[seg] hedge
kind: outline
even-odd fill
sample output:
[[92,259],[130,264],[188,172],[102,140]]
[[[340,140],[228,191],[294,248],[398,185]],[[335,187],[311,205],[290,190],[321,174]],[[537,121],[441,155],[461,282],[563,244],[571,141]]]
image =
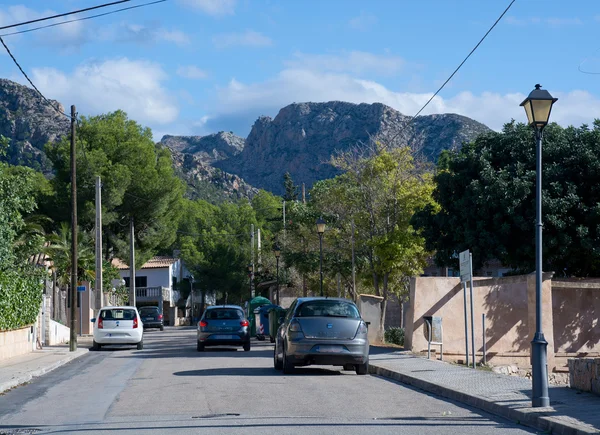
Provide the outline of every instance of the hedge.
[[405,332],[404,328],[396,327],[391,327],[384,332],[384,338],[386,342],[402,346],[404,345]]
[[14,271],[0,271],[0,331],[18,329],[34,323],[39,312],[42,300],[42,293],[43,285],[40,278],[37,274],[27,273],[22,273]]

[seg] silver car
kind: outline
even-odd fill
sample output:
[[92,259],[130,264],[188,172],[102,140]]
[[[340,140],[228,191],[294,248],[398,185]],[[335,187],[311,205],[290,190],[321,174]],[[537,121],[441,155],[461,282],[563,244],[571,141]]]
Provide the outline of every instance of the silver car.
[[210,306],[208,307],[201,318],[198,324],[197,335],[197,350],[201,352],[208,346],[239,346],[243,347],[244,351],[250,351],[251,346],[250,341],[249,323],[245,316],[242,307],[234,305]]
[[343,366],[345,370],[355,370],[358,375],[368,374],[369,354],[369,344],[367,334],[367,324],[362,318],[357,307],[351,300],[336,298],[314,297],[312,298],[297,298],[290,307],[278,330],[275,342],[274,357],[274,368],[287,374],[293,371],[294,366],[319,365]]

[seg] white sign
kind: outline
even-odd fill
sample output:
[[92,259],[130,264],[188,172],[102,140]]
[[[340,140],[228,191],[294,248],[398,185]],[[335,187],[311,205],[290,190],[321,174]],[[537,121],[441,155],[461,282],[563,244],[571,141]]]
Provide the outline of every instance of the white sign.
[[470,259],[470,255],[469,250],[467,250],[460,253],[459,256],[460,270],[460,274],[461,282],[471,281]]

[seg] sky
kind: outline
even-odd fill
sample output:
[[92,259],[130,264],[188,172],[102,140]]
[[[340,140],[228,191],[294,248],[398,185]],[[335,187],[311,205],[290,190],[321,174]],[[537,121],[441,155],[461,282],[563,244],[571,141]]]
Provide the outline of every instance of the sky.
[[[275,116],[282,107],[295,102],[340,100],[358,103],[382,102],[412,117],[454,70],[511,2],[505,0],[169,0],[162,3],[18,35],[5,34],[71,18],[3,30],[0,34],[32,81],[46,97],[60,101],[68,109],[74,103],[80,115],[91,116],[121,109],[138,122],[152,129],[156,141],[164,135],[202,135],[228,130],[245,138],[259,115]],[[558,99],[550,118],[563,126],[589,124],[600,115],[600,4],[597,0],[516,0],[505,17],[422,114],[456,113],[473,118],[497,130],[512,119],[525,121],[525,113],[519,104],[538,82]],[[40,17],[101,4],[107,0],[0,0],[0,27]],[[26,85],[26,81],[6,52],[0,53],[0,76]],[[133,0],[127,3],[80,15],[81,17],[145,3],[153,0]]]

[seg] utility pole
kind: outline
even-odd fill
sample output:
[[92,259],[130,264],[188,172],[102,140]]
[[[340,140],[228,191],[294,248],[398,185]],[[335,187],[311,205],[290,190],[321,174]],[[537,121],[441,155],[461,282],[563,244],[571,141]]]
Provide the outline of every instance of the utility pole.
[[95,233],[96,237],[96,270],[95,276],[96,304],[97,311],[102,308],[104,299],[103,298],[102,249],[102,219],[101,196],[101,177],[97,175],[96,180],[96,229]]
[[283,247],[285,251],[286,239],[286,202],[287,201],[283,200]]
[[302,200],[303,204],[306,204],[305,183],[302,183]]
[[134,220],[133,215],[130,219],[130,284],[129,301],[129,305],[135,307],[136,305],[136,287],[135,282],[136,278],[135,269],[135,255],[134,224]]
[[76,110],[75,105],[71,105],[71,136],[70,140],[71,162],[71,178],[72,212],[72,220],[71,275],[70,312],[70,334],[69,347],[72,352],[77,350],[77,316],[76,312],[77,298],[77,286],[78,282],[77,271],[78,260],[77,255],[77,198],[76,175]]
[[261,267],[262,263],[261,250],[261,231],[259,227],[257,230],[257,263],[258,267]]
[[358,299],[356,292],[356,288],[355,265],[355,236],[354,238],[355,229],[354,220],[352,220],[351,224],[351,228],[352,260],[352,282],[353,298],[356,303]]
[[250,236],[251,246],[251,267],[252,265],[251,272],[251,297],[253,298],[255,297],[254,278],[255,271],[254,256],[254,226],[255,225],[251,224],[251,232]]

